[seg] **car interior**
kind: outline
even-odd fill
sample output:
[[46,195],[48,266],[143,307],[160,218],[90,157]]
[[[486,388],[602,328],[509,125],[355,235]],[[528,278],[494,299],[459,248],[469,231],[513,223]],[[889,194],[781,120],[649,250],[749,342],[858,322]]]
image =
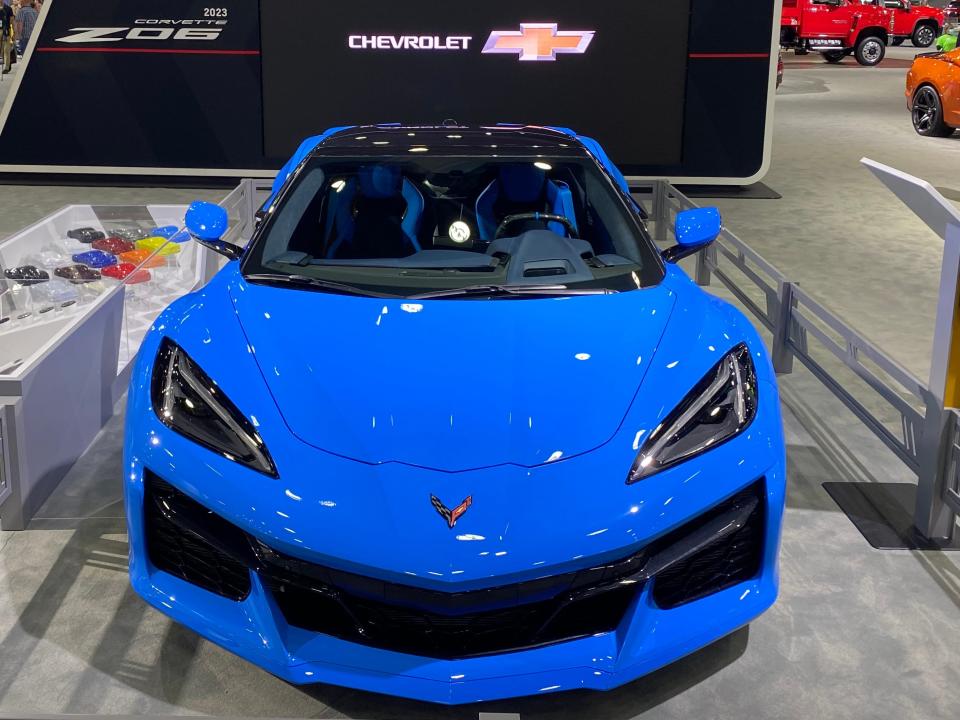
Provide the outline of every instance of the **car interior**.
[[616,236],[634,238],[637,231],[621,233],[607,226],[613,217],[616,225],[630,222],[623,204],[605,187],[603,176],[591,177],[582,164],[523,160],[497,162],[456,160],[441,166],[425,167],[421,164],[399,162],[333,163],[302,178],[299,192],[294,191],[284,211],[300,218],[290,229],[289,241],[273,257],[283,262],[295,261],[316,264],[409,264],[383,261],[408,259],[416,265],[440,258],[436,251],[461,253],[486,256],[485,264],[498,245],[495,241],[538,230],[541,244],[550,235],[584,243],[582,253],[619,264],[639,261],[635,242],[613,241]]

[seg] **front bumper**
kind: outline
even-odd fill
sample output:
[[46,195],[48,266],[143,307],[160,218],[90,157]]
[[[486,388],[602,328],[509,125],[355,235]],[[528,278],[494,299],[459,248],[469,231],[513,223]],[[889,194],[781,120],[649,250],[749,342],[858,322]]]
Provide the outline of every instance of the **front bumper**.
[[[141,455],[128,446],[126,496],[131,548],[130,573],[133,588],[151,605],[212,641],[294,684],[320,682],[440,703],[456,704],[574,689],[610,689],[651,672],[722,637],[750,622],[775,602],[778,586],[777,560],[784,495],[784,466],[781,455],[760,473],[749,464],[739,477],[731,462],[724,492],[728,497],[763,478],[763,548],[758,574],[744,582],[671,609],[662,609],[654,599],[655,579],[642,585],[614,631],[524,650],[453,659],[439,659],[391,651],[305,630],[288,623],[265,579],[255,572],[250,574],[250,592],[240,601],[224,598],[158,569],[149,560],[144,533],[144,478],[150,455],[148,448]],[[676,528],[717,504],[713,499],[693,513],[676,519]],[[610,558],[580,558],[579,567],[587,568]],[[689,479],[689,472],[674,473],[677,484]],[[735,441],[723,446],[736,453]]]
[[263,584],[254,575],[252,592],[242,603],[226,600],[162,572],[130,574],[135,590],[153,606],[212,641],[291,683],[320,682],[439,703],[457,704],[575,689],[607,690],[641,677],[722,637],[753,620],[774,602],[777,590],[776,572],[766,567],[757,578],[678,608],[662,611],[652,602],[650,586],[643,590],[617,632],[526,651],[459,660],[436,660],[380,650],[287,626]]

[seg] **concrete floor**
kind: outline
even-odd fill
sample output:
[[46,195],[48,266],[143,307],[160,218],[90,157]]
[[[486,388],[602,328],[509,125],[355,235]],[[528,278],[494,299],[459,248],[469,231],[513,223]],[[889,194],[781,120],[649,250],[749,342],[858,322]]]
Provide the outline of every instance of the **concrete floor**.
[[[783,379],[790,483],[781,557],[782,591],[777,605],[750,627],[659,672],[610,693],[572,693],[462,708],[443,708],[324,686],[304,690],[285,684],[167,620],[131,594],[125,576],[126,548],[119,484],[122,417],[118,413],[25,532],[0,534],[0,713],[192,714],[342,718],[476,718],[478,712],[519,713],[522,718],[858,718],[956,718],[960,681],[960,554],[872,550],[820,486],[825,481],[909,482],[909,473],[809,377],[801,372]],[[900,97],[904,70],[797,65],[788,57],[786,79],[778,97],[774,164],[766,181],[785,196],[781,201],[729,200],[719,202],[730,228],[920,374],[925,370],[932,326],[934,289],[939,268],[940,242],[855,163],[864,154],[951,188],[951,162],[960,157],[960,141],[915,138]],[[157,198],[156,190],[124,190],[121,199],[106,188],[92,191],[37,189],[34,211],[101,192],[106,202]],[[0,215],[0,233],[37,218]]]

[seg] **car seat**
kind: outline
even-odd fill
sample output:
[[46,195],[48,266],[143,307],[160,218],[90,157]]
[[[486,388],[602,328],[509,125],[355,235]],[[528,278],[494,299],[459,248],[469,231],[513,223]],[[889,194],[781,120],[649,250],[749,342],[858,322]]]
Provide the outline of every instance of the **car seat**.
[[[565,182],[547,179],[545,171],[531,162],[505,164],[500,167],[497,178],[492,181],[476,199],[476,213],[478,229],[481,239],[488,242],[493,240],[499,224],[508,215],[531,212],[546,212],[564,216],[577,228],[572,194]],[[559,223],[554,222],[547,225],[550,230],[560,235],[566,235],[566,229]],[[522,232],[522,226],[518,225],[514,229]]]
[[421,249],[417,236],[424,208],[424,199],[414,184],[402,175],[399,168],[393,165],[368,165],[360,168],[356,176],[338,187],[334,182],[329,191],[329,204],[326,215],[326,238],[334,238],[325,255],[329,258],[343,257],[351,259],[391,257],[404,257]]

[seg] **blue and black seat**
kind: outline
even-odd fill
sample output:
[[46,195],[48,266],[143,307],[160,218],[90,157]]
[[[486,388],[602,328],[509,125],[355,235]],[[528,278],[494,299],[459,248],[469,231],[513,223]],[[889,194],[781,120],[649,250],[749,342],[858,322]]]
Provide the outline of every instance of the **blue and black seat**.
[[[534,212],[544,212],[564,216],[577,228],[577,223],[572,194],[566,183],[548,178],[545,171],[531,162],[505,164],[500,167],[497,176],[478,197],[476,203],[476,213],[479,235],[482,240],[488,242],[494,239],[499,224],[509,215]],[[543,229],[543,222],[532,221],[528,223],[519,222],[511,226],[510,234],[518,234],[530,229]],[[546,224],[549,230],[564,236],[567,230],[559,223],[554,222]]]
[[424,209],[424,199],[414,184],[402,175],[398,166],[384,164],[362,166],[355,177],[332,186],[328,198],[329,204],[325,214],[326,236],[329,242],[326,257],[347,259],[404,257],[420,250],[418,234]]

